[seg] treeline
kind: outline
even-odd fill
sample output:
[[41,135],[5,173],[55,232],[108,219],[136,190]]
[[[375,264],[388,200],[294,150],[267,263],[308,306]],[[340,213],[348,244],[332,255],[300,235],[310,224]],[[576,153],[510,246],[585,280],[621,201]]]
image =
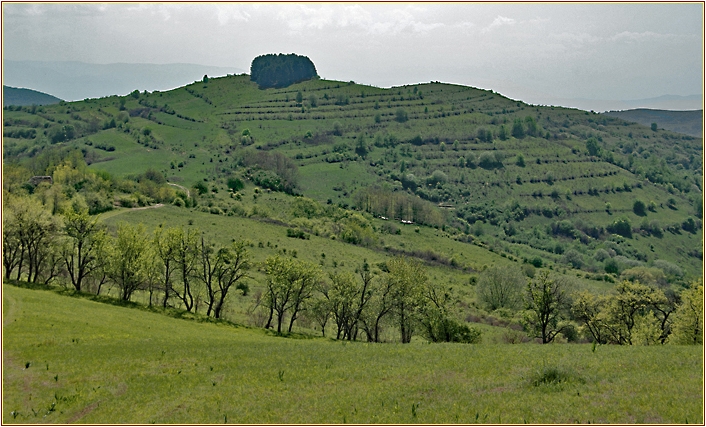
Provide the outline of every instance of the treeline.
[[[162,174],[151,169],[142,174],[123,178],[114,177],[106,172],[89,169],[80,150],[49,149],[21,164],[5,164],[3,170],[3,191],[15,195],[31,196],[37,199],[54,214],[70,209],[79,210],[85,209],[92,215],[111,210],[116,206],[129,207],[146,206],[156,203],[173,203],[182,198],[182,205],[194,201],[181,191],[177,191],[166,184],[166,180]],[[42,182],[34,183],[29,179],[33,176],[52,176],[52,183]]]
[[254,59],[251,64],[251,80],[255,82],[262,88],[279,88],[286,87],[294,83],[311,79],[318,76],[313,62],[307,57],[294,54],[269,54],[259,56]]
[[576,342],[581,334],[585,340],[599,344],[636,345],[675,344],[703,344],[703,282],[696,282],[678,292],[654,282],[641,271],[634,275],[629,275],[610,292],[604,295],[596,295],[584,290],[580,292],[568,276],[551,276],[545,271],[537,273],[531,268],[524,272],[516,267],[492,267],[481,273],[477,286],[478,302],[491,312],[512,313],[528,334],[544,343],[553,342],[559,335]]
[[390,219],[395,219],[409,221],[416,223],[435,226],[442,226],[445,222],[444,214],[432,204],[419,198],[403,192],[395,192],[376,186],[371,186],[359,190],[353,196],[353,203],[359,209],[377,216],[383,216]]
[[[46,284],[56,283],[79,292],[90,292],[99,295],[108,287],[116,289],[119,300],[130,301],[138,291],[148,293],[148,306],[175,307],[194,313],[202,306],[208,316],[221,319],[227,300],[235,289],[247,294],[249,290],[250,271],[255,267],[249,251],[250,243],[240,240],[228,245],[216,245],[206,240],[197,228],[167,227],[159,226],[150,235],[142,225],[119,224],[114,235],[85,210],[70,210],[54,216],[34,198],[10,196],[6,201],[3,218],[3,256],[4,278]],[[263,266],[266,273],[265,294],[258,302],[268,314],[266,328],[276,328],[278,333],[291,332],[296,321],[304,314],[319,325],[324,334],[329,321],[335,324],[336,338],[350,340],[364,339],[371,342],[382,342],[384,328],[397,327],[402,343],[409,343],[413,334],[419,334],[434,342],[479,342],[480,332],[456,320],[455,308],[457,299],[452,292],[429,280],[423,267],[418,261],[396,258],[380,266],[382,271],[373,271],[365,261],[356,271],[357,276],[350,272],[331,273],[326,280],[319,265],[294,259],[275,256],[267,259]]]

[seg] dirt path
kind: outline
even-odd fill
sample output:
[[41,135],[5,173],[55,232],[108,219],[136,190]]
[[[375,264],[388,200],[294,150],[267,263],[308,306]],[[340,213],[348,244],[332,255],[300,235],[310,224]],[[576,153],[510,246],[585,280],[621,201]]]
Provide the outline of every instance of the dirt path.
[[167,183],[168,185],[177,187],[185,191],[187,195],[187,197],[190,197],[190,193],[189,189],[183,186],[173,183]]
[[150,206],[142,207],[126,209],[122,210],[113,210],[100,214],[100,219],[103,220],[131,211],[140,210],[159,208],[163,207],[165,204],[160,203]]

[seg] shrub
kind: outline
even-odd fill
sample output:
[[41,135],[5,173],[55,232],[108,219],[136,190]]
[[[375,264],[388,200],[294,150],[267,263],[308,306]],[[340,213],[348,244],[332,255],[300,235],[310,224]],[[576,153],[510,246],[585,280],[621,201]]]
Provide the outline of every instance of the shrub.
[[629,219],[625,217],[621,217],[605,228],[610,232],[627,238],[632,238],[632,228]]
[[647,215],[646,210],[646,206],[644,202],[638,199],[637,201],[636,199],[633,205],[633,211],[636,215],[641,216],[645,216]]

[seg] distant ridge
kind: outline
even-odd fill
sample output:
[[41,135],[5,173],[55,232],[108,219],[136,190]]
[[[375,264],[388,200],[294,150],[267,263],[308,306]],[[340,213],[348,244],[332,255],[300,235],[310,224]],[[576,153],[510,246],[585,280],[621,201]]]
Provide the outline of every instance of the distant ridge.
[[16,88],[3,85],[3,106],[7,106],[11,105],[15,106],[44,105],[56,104],[62,101],[62,100],[54,96],[41,92],[30,89],[22,88]]
[[192,64],[131,64],[125,63],[103,64],[93,64],[69,61],[65,62],[55,61],[21,61],[3,60],[3,80],[5,84],[17,87],[30,87],[40,91],[53,94],[67,101],[72,101],[116,95],[125,95],[135,90],[144,91],[167,90],[182,86],[202,79],[204,75],[214,77],[245,72],[241,69]]
[[648,109],[632,109],[634,110],[614,111],[609,111],[602,114],[614,117],[620,118],[624,120],[638,123],[650,127],[652,123],[656,123],[658,127],[696,137],[703,137],[703,110],[679,111]]

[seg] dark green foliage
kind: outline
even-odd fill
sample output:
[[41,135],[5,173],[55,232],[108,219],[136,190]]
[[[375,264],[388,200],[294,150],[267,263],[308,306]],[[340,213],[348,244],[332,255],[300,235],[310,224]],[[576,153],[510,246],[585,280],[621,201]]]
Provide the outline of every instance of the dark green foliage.
[[605,261],[604,265],[604,269],[606,273],[611,274],[618,274],[619,272],[619,267],[618,262],[611,258],[609,258]]
[[641,216],[646,216],[647,214],[646,210],[646,206],[644,202],[638,199],[633,204],[633,211],[636,215]]
[[235,192],[240,191],[244,186],[243,182],[239,178],[233,177],[232,177],[228,179],[227,184],[230,189]]
[[199,181],[200,182],[195,183],[193,187],[195,189],[196,189],[199,195],[203,195],[207,193],[208,192],[208,188],[207,187],[204,183]]
[[518,139],[524,138],[525,134],[524,126],[523,125],[522,121],[520,118],[516,118],[513,123],[512,132],[512,136]]
[[611,233],[616,234],[628,238],[632,238],[632,229],[630,221],[627,217],[621,217],[605,228]]
[[316,69],[312,61],[307,57],[294,54],[269,54],[256,57],[252,62],[251,67],[251,80],[255,82],[262,88],[279,88],[286,87],[292,84],[317,77]]
[[601,150],[597,140],[594,138],[589,138],[586,142],[586,148],[590,156],[595,156],[599,155]]
[[397,108],[395,116],[395,120],[400,123],[404,123],[404,122],[408,121],[408,114],[406,110],[402,108]]
[[296,191],[298,184],[298,170],[296,164],[289,158],[278,152],[272,152],[256,151],[258,152],[243,154],[242,163],[250,169],[250,179],[258,185],[277,191],[281,191],[292,194]]

